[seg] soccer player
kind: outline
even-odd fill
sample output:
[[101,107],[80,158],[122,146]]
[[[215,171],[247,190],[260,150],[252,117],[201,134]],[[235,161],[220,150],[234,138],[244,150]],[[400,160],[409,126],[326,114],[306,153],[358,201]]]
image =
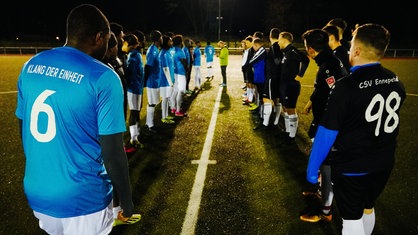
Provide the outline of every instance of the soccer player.
[[123,105],[123,89],[120,79],[113,69],[101,62],[106,52],[110,35],[110,26],[106,17],[95,5],[84,4],[74,7],[67,16],[66,33],[66,42],[64,46],[38,53],[25,63],[18,78],[18,92],[16,114],[19,124],[24,152],[26,158],[25,173],[23,182],[25,194],[41,229],[50,234],[110,234],[114,221],[112,209],[112,194],[114,189],[118,192],[122,210],[118,217],[124,221],[130,221],[134,208],[130,183],[128,163],[123,147],[123,134],[126,130]]
[[193,43],[192,39],[188,38],[184,38],[186,39],[182,39],[183,43],[182,50],[184,51],[186,58],[187,65],[186,72],[186,87],[185,94],[187,95],[191,95],[192,91],[189,88],[189,84],[191,79],[191,75],[193,60],[193,52],[192,54]]
[[[333,53],[333,52],[329,46],[329,37],[327,31],[320,29],[311,29],[302,34],[302,36],[308,56],[314,60],[318,66],[313,92],[302,113],[307,114],[312,108],[313,118],[308,133],[311,140],[313,142],[319,122],[322,117],[332,87],[338,79],[348,74],[342,63]],[[306,196],[311,195],[320,196],[321,200],[319,208],[315,208],[300,216],[301,220],[309,222],[317,222],[321,220],[330,221],[332,220],[332,215],[331,208],[333,199],[330,166],[328,161],[324,161],[320,168],[320,176],[319,191],[312,193],[308,191],[302,193]]]
[[204,49],[204,53],[206,61],[207,73],[206,79],[209,80],[213,79],[213,60],[215,53],[215,48],[212,46],[210,41],[207,41],[206,45]]
[[283,109],[285,124],[285,132],[287,133],[285,142],[290,145],[295,143],[295,137],[297,132],[298,122],[298,115],[296,112],[296,106],[298,98],[300,94],[301,87],[300,82],[305,73],[310,61],[308,57],[296,48],[293,44],[293,35],[289,32],[281,32],[279,36],[278,42],[282,52],[284,53],[282,61],[281,74],[281,83],[280,85]]
[[254,54],[250,60],[248,65],[252,67],[253,74],[254,78],[255,90],[256,90],[255,95],[255,105],[250,106],[249,109],[250,111],[259,112],[258,119],[258,123],[254,130],[256,130],[260,128],[262,124],[263,115],[264,107],[262,100],[262,92],[264,84],[266,78],[265,73],[265,61],[267,56],[267,52],[264,47],[261,38],[254,38],[252,47],[254,51]]
[[275,111],[275,116],[274,125],[278,125],[281,111],[280,94],[280,81],[281,63],[283,55],[278,44],[278,40],[280,32],[279,28],[272,28],[269,35],[270,43],[271,45],[267,53],[266,58],[265,72],[266,74],[266,80],[263,85],[261,92],[263,107],[263,122],[257,127],[264,130],[268,127],[271,115],[273,112],[273,106]]
[[201,48],[201,43],[198,39],[195,43],[196,46],[195,47],[193,50],[193,60],[194,78],[195,90],[199,91],[201,88],[201,69],[200,71],[201,65],[201,51],[200,46]]
[[342,46],[339,36],[339,32],[337,27],[332,25],[328,25],[322,28],[328,33],[329,37],[329,45],[333,52],[337,57],[343,64],[346,70],[349,71],[351,67],[350,63],[349,62],[349,50]]
[[400,109],[406,97],[404,86],[396,74],[382,66],[380,62],[388,46],[390,39],[390,33],[385,27],[377,24],[364,24],[354,30],[350,49],[351,74],[336,82],[332,90],[324,113],[318,127],[307,167],[307,180],[315,185],[318,181],[318,170],[325,158],[329,155],[334,195],[339,213],[342,218],[342,234],[372,234],[375,223],[375,202],[384,189],[386,185],[394,165],[394,158],[399,130],[400,116]]
[[175,123],[172,116],[168,115],[169,111],[170,98],[173,92],[173,85],[175,81],[174,76],[174,59],[171,51],[173,47],[173,42],[170,36],[164,35],[162,45],[159,56],[160,57],[161,67],[163,71],[160,87],[160,94],[162,101],[161,103],[162,117],[161,121],[166,124],[173,124]]
[[144,67],[142,59],[142,55],[140,51],[145,39],[144,35],[140,35],[141,37],[141,44],[137,35],[131,34],[126,34],[124,38],[122,49],[128,55],[126,64],[127,64],[126,74],[128,103],[130,113],[128,122],[130,134],[130,140],[125,146],[125,151],[129,152],[133,152],[138,148],[144,148],[143,144],[139,141],[140,129],[140,113],[142,106],[143,93],[144,85]]
[[174,57],[173,55],[174,63],[174,72],[175,82],[172,96],[171,97],[172,111],[176,116],[180,117],[187,116],[187,113],[183,111],[182,106],[183,100],[183,96],[186,90],[186,71],[188,66],[186,56],[183,49],[183,35],[176,35],[172,38],[174,49]]
[[154,125],[155,107],[160,101],[160,80],[162,71],[160,67],[159,52],[159,48],[162,42],[162,35],[160,31],[156,30],[151,30],[150,36],[152,43],[147,50],[146,55],[145,74],[145,78],[147,90],[147,96],[148,102],[146,120],[146,127],[150,133],[157,133],[156,129]]

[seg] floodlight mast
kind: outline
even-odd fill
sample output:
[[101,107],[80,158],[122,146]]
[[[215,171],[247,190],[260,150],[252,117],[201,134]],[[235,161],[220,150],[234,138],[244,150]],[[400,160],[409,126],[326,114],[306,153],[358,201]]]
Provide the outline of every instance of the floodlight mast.
[[221,0],[218,0],[218,17],[215,18],[218,20],[218,41],[220,41],[221,25],[221,21],[223,18],[221,15]]

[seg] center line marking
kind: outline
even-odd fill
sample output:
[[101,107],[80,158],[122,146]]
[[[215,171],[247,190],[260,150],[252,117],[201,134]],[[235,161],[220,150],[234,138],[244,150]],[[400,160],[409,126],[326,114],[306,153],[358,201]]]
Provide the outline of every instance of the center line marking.
[[195,229],[197,221],[204,184],[208,164],[216,164],[216,161],[212,160],[209,160],[210,153],[216,124],[221,98],[223,87],[220,87],[217,96],[213,110],[211,120],[208,129],[207,134],[201,156],[199,160],[193,160],[192,163],[195,164],[199,164],[196,175],[195,174],[195,179],[188,204],[187,211],[184,220],[181,235],[191,235],[195,233]]

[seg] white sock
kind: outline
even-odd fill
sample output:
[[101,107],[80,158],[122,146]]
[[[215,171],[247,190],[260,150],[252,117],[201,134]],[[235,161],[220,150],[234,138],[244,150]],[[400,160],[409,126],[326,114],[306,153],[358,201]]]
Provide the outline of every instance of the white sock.
[[155,107],[149,106],[148,106],[147,107],[146,124],[149,128],[154,126],[154,117]]
[[168,114],[169,98],[163,98],[162,101],[161,105],[162,115],[162,119],[165,119],[168,115]]
[[289,136],[293,138],[294,136],[295,138],[297,130],[298,124],[298,115],[296,114],[291,114],[293,115],[289,115]]
[[136,133],[137,131],[135,130],[137,126],[135,123],[134,125],[130,125],[129,127],[131,139],[132,141],[137,134]]
[[181,106],[183,98],[183,92],[178,92],[176,99],[176,110],[177,112],[181,111]]
[[117,219],[119,211],[121,211],[122,210],[120,206],[115,206],[117,207],[113,207],[113,218],[116,219]]
[[356,220],[346,220],[342,219],[343,222],[342,227],[342,235],[365,235],[362,219]]
[[290,127],[289,124],[289,116],[287,112],[284,112],[285,129],[285,132],[289,133],[290,132],[289,127]]
[[251,102],[253,102],[253,88],[247,88],[247,99]]
[[370,210],[368,213],[364,213],[362,218],[364,230],[366,235],[371,235],[375,225],[375,214],[374,209],[370,209],[372,210],[370,214]]
[[276,105],[274,106],[275,112],[275,116],[274,125],[278,125],[280,119],[281,111],[281,104]]
[[263,116],[263,124],[264,126],[268,126],[269,124],[270,117],[272,112],[272,104],[270,103],[264,103]]

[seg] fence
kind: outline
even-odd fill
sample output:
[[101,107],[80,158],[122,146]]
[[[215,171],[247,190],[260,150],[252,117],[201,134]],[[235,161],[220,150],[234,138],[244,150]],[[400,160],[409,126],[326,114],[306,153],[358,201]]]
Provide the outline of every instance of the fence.
[[[47,50],[51,48],[49,47],[0,47],[0,53],[3,54],[18,54],[22,55],[29,54],[35,54],[44,50]],[[385,56],[385,57],[402,58],[417,58],[418,56],[418,49],[387,49]],[[230,47],[229,50],[230,50],[230,54],[239,54],[242,52],[242,48],[236,47]],[[304,48],[300,48],[300,50],[304,50]],[[218,47],[217,50],[219,49]]]

